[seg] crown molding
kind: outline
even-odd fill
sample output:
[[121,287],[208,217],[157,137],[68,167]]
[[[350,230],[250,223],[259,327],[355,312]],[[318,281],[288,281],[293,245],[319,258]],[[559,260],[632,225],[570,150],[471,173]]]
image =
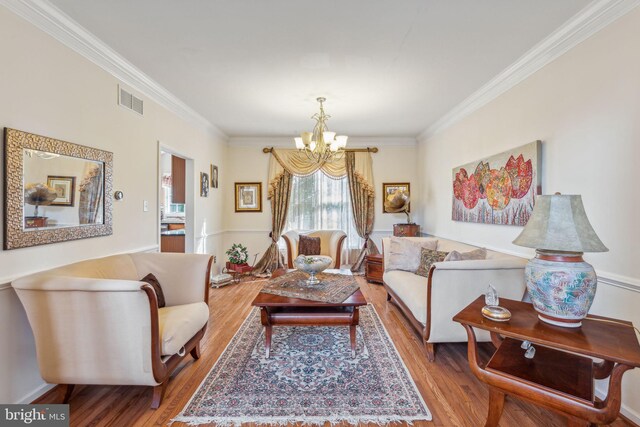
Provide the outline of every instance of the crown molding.
[[[356,136],[348,138],[348,148],[363,148],[369,146],[378,145],[384,147],[413,147],[417,145],[417,140],[413,137],[377,137]],[[280,137],[230,137],[228,141],[230,147],[267,147],[290,148],[294,148],[293,136],[282,136]]]
[[417,139],[422,142],[445,130],[493,100],[565,53],[636,7],[640,4],[640,0],[596,0],[590,4],[526,53],[520,58],[467,98],[447,113],[419,135]]
[[166,89],[128,61],[102,41],[46,0],[0,0],[0,4],[54,38],[66,46],[106,71],[126,85],[157,103],[186,121],[202,128],[213,135],[226,140],[228,136],[208,120],[202,116]]

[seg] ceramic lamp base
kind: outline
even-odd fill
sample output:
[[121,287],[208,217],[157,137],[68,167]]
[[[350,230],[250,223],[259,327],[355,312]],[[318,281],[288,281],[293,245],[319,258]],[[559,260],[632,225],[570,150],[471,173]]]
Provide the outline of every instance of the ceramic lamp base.
[[525,269],[525,276],[528,293],[540,320],[557,326],[577,328],[581,326],[581,321],[587,314],[593,302],[597,285],[597,278],[593,267],[582,259],[582,253],[566,252],[556,252],[537,250],[536,257],[530,260]]

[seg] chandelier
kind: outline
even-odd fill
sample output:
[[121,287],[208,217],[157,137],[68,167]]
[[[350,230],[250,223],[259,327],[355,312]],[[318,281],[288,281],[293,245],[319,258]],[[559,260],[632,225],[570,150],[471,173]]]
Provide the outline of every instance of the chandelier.
[[336,133],[328,130],[326,122],[331,116],[325,114],[322,103],[327,100],[323,97],[318,97],[317,100],[320,104],[320,112],[315,114],[311,118],[317,121],[312,132],[303,132],[300,137],[294,138],[296,147],[299,152],[304,152],[309,159],[317,163],[324,163],[328,161],[339,160],[344,154],[346,147],[348,137],[343,135],[336,136]]

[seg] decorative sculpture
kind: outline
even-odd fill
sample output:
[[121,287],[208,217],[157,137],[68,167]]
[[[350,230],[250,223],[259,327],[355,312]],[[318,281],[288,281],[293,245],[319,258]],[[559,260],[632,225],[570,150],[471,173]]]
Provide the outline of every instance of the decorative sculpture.
[[407,218],[407,223],[411,225],[411,220],[409,210],[409,205],[410,199],[408,191],[398,190],[393,193],[387,196],[384,202],[384,207],[386,212],[393,213],[398,213],[402,212],[406,214]]
[[25,188],[24,197],[26,203],[35,206],[34,216],[38,218],[38,210],[39,206],[46,206],[51,204],[57,197],[56,191],[52,188],[42,183],[27,184]]

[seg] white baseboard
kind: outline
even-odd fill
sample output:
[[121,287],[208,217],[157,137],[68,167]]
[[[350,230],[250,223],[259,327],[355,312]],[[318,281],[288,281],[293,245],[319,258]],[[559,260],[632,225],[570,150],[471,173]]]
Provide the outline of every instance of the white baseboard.
[[[622,403],[621,405],[620,414],[626,417],[630,421],[634,423],[635,425],[640,426],[640,414],[634,410],[630,408],[626,404]],[[604,400],[607,394],[607,390],[604,387],[596,385],[595,393],[598,398]]]
[[47,392],[57,386],[54,384],[43,383],[35,389],[24,396],[17,401],[12,403],[19,404],[28,404],[32,402],[42,396]]

